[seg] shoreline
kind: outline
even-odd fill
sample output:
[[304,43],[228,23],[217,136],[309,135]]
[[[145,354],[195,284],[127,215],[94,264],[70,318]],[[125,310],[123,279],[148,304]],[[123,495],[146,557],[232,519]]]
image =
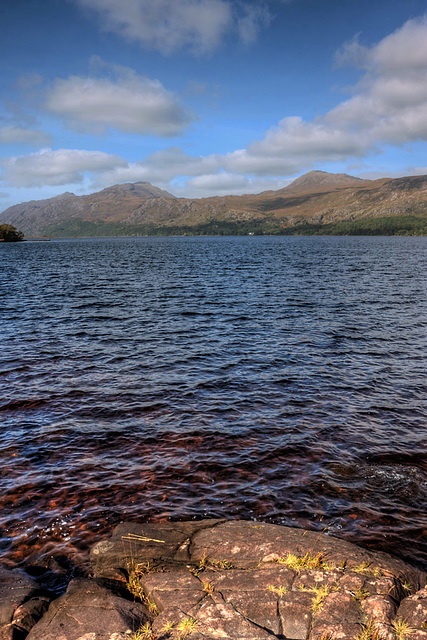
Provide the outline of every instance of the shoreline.
[[427,640],[427,573],[383,552],[374,552],[322,533],[251,521],[218,519],[210,520],[137,524],[128,522],[117,525],[110,537],[95,544],[91,551],[92,575],[72,579],[65,593],[59,597],[45,590],[22,570],[3,570],[0,591],[0,611],[8,610],[9,621],[0,630],[0,638],[39,640],[213,640],[219,638],[238,640],[288,639],[293,640],[381,640]]

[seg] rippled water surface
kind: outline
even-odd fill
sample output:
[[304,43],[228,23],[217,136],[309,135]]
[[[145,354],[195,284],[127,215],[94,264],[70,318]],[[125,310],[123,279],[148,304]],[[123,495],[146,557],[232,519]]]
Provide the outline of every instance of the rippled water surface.
[[50,555],[63,554],[77,564],[85,562],[88,547],[124,518],[145,521],[210,517],[247,518],[314,529],[390,552],[427,567],[427,337],[427,238],[244,237],[240,238],[119,238],[63,240],[0,245],[1,321],[0,388],[0,546],[5,562],[45,562]]

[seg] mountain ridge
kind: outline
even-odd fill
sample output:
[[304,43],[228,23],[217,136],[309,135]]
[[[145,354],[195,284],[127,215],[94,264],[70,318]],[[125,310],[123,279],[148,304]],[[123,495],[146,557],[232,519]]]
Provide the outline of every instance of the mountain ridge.
[[29,236],[49,235],[54,237],[68,235],[124,235],[160,233],[192,233],[204,228],[215,233],[216,228],[243,231],[252,225],[257,233],[288,233],[305,225],[323,227],[339,223],[405,216],[419,216],[427,219],[427,176],[412,176],[366,180],[343,173],[334,174],[322,171],[311,171],[299,177],[288,185],[276,191],[267,191],[257,194],[215,196],[197,199],[180,198],[147,182],[126,183],[111,186],[89,195],[77,196],[69,192],[47,199],[27,202],[10,207],[0,214],[0,221],[13,225]]

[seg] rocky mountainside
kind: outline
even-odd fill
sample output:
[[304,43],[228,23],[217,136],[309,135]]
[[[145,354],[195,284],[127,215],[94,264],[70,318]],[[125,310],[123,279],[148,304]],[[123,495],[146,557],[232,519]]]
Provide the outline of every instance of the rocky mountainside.
[[393,179],[363,180],[343,173],[333,174],[320,171],[310,171],[279,191],[267,191],[256,195],[228,196],[197,199],[176,198],[171,194],[145,182],[117,185],[87,196],[79,196],[69,193],[45,200],[33,201],[10,207],[0,215],[0,223],[9,223],[21,230],[26,236],[49,235],[53,236],[76,235],[129,235],[141,233],[232,232],[288,233],[306,227],[324,228],[343,223],[347,224],[387,218],[415,217],[424,226],[427,222],[427,176],[416,176]]
[[[37,236],[47,234],[60,224],[75,219],[88,220],[96,222],[118,222],[127,217],[146,200],[174,199],[173,195],[146,182],[139,182],[112,186],[87,196],[77,196],[72,193],[68,192],[52,198],[28,202],[10,207],[0,214],[0,220],[11,220],[10,224],[23,231],[26,236]],[[54,230],[51,235],[55,235]]]
[[344,173],[331,174],[323,171],[314,170],[307,173],[294,180],[289,186],[284,188],[288,191],[292,191],[309,190],[313,188],[319,191],[319,188],[327,190],[336,187],[356,185],[365,182],[361,179]]

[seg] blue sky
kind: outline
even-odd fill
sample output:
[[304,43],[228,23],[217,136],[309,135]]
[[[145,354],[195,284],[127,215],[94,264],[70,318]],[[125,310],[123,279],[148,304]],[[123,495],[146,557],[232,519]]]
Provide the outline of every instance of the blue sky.
[[317,169],[371,178],[427,173],[427,2],[418,0],[184,0],[19,0],[6,2],[0,4],[0,52],[2,63],[0,118],[0,211],[15,203],[71,192],[80,195],[122,182],[148,181],[179,196],[200,197],[230,193],[241,194],[281,188],[306,171]]

